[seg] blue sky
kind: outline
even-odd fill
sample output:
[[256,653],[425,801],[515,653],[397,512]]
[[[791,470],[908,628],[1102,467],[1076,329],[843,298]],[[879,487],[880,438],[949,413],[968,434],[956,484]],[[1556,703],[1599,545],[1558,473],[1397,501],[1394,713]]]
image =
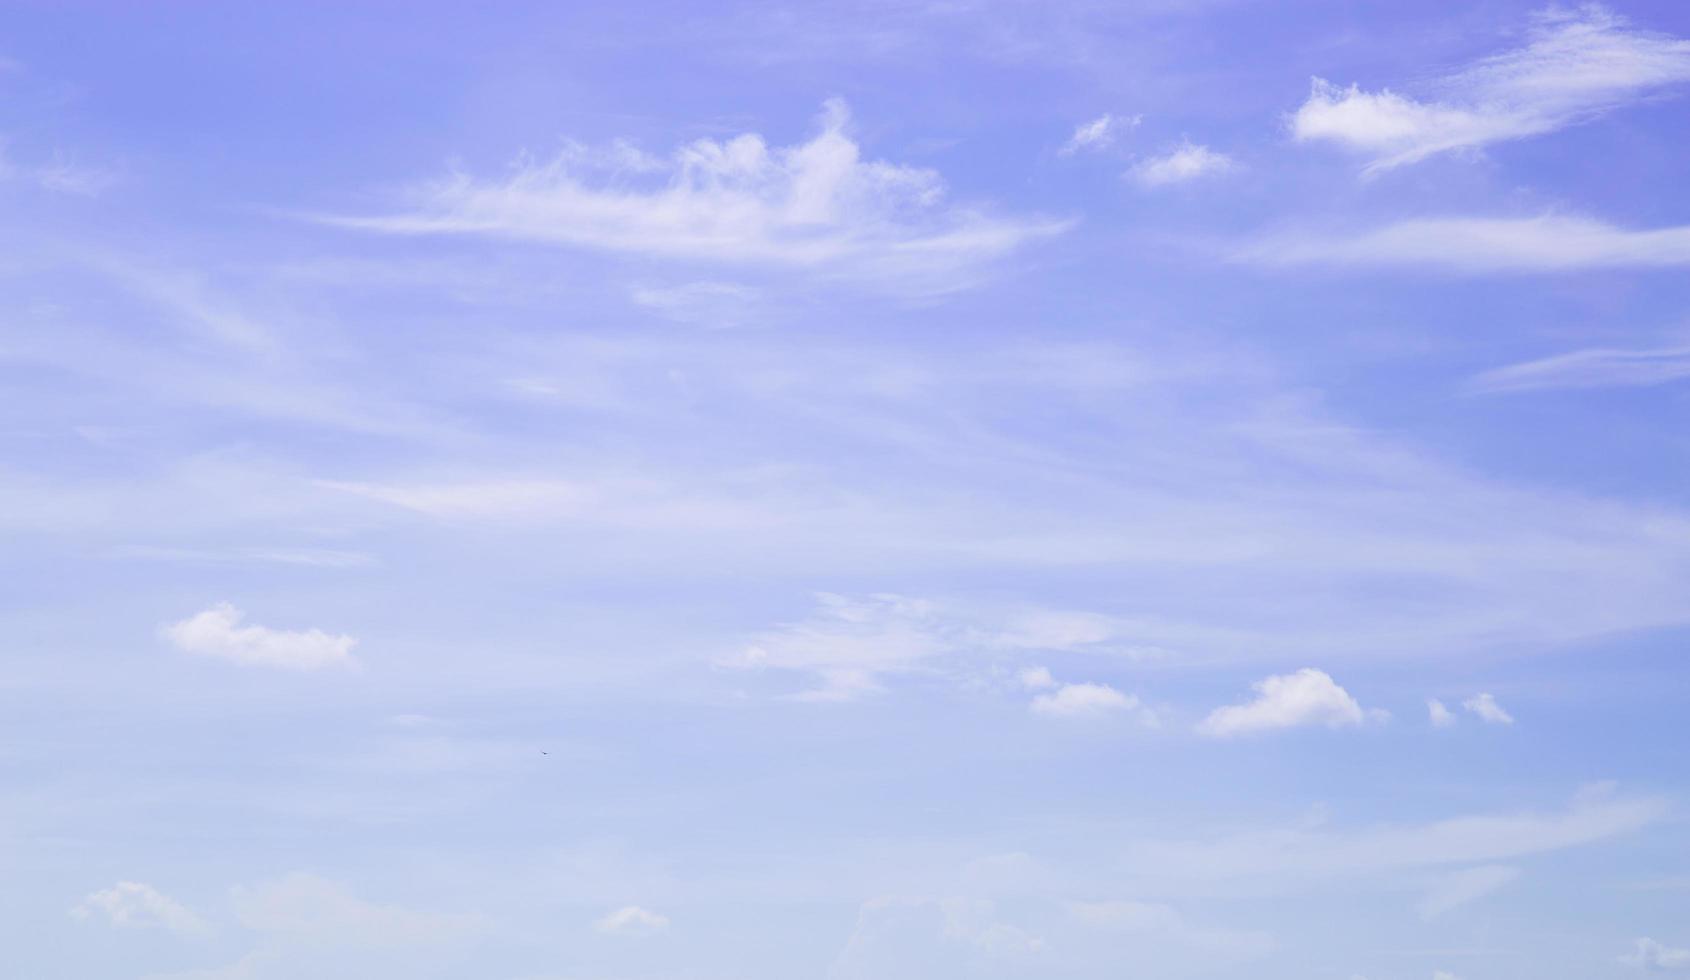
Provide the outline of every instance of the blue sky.
[[0,949],[19,980],[719,980],[1188,977],[1268,980],[1589,980],[1690,972],[1686,637],[1690,635],[1690,277],[1690,9],[1680,4],[861,2],[820,4],[10,5],[0,17],[0,625]]

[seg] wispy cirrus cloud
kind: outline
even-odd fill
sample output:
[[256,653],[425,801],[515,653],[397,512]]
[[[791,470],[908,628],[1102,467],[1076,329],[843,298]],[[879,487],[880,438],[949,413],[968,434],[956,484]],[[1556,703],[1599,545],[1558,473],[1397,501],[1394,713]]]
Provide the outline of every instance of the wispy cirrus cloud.
[[158,928],[180,933],[197,933],[206,931],[208,926],[202,918],[187,907],[147,884],[133,881],[121,881],[109,888],[96,891],[90,894],[72,910],[72,915],[83,920],[100,914],[112,924],[121,927]]
[[461,173],[411,189],[402,211],[374,216],[323,215],[325,223],[373,232],[410,235],[473,235],[699,262],[798,269],[926,291],[941,291],[965,284],[978,265],[1004,255],[1031,240],[1065,230],[1067,221],[1036,217],[1010,217],[947,202],[944,179],[934,170],[866,158],[848,131],[849,112],[837,98],[824,106],[818,132],[806,142],[775,148],[755,132],[725,140],[699,139],[659,158],[621,143],[605,150],[571,146],[548,161],[522,160],[504,178],[480,178]]
[[1245,832],[1207,840],[1143,842],[1129,848],[1135,864],[1149,874],[1182,878],[1231,878],[1261,876],[1353,876],[1416,868],[1487,864],[1588,844],[1637,831],[1661,819],[1668,809],[1662,801],[1648,798],[1596,797],[1585,795],[1560,812],[1529,812],[1465,815],[1428,823],[1385,825],[1359,830],[1291,829]]
[[[819,678],[822,685],[799,692],[795,698],[813,701],[846,701],[879,691],[885,679],[895,675],[939,669],[944,657],[973,653],[985,658],[1034,651],[1095,651],[1137,656],[1141,651],[1124,643],[1130,627],[1112,618],[1091,613],[1033,609],[994,612],[963,608],[932,600],[889,594],[851,596],[823,593],[817,596],[818,607],[812,617],[765,631],[735,655],[720,661],[721,666],[740,669],[771,669]],[[1137,699],[1101,684],[1058,684],[1045,668],[1028,668],[1018,675],[1022,686],[1041,691],[1031,707],[1039,713],[1070,716],[1139,708]]]
[[1333,142],[1370,157],[1364,172],[1377,173],[1443,153],[1540,135],[1584,122],[1671,86],[1690,82],[1690,41],[1634,28],[1622,17],[1600,6],[1586,5],[1573,10],[1550,11],[1536,17],[1524,46],[1484,58],[1425,87],[1423,99],[1383,89],[1371,92],[1353,84],[1345,88],[1316,77],[1309,98],[1291,117],[1290,129],[1296,140]]
[[1402,267],[1457,273],[1539,273],[1608,268],[1666,268],[1690,265],[1690,226],[1673,226],[1651,229],[1627,229],[1585,217],[1549,214],[1532,217],[1445,217],[1410,219],[1355,233],[1295,232],[1269,236],[1236,252],[1235,259],[1263,266],[1320,265],[1339,267]]
[[1069,156],[1080,152],[1104,149],[1112,145],[1121,132],[1137,127],[1142,122],[1142,116],[1121,117],[1110,113],[1106,113],[1094,119],[1077,126],[1069,139],[1059,150],[1060,155]]
[[1519,868],[1500,865],[1484,865],[1452,872],[1439,878],[1415,908],[1422,919],[1431,920],[1484,897],[1512,882],[1519,876]]
[[1591,348],[1492,369],[1473,376],[1468,387],[1475,392],[1500,394],[1543,390],[1654,386],[1690,377],[1690,346],[1636,349]]

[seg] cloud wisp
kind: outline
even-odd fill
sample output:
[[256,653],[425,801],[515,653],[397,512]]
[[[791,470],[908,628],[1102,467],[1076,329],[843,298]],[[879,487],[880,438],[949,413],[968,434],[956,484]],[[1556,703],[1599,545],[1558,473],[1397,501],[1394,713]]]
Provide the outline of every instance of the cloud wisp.
[[1469,388],[1478,393],[1501,394],[1548,390],[1571,390],[1653,386],[1690,378],[1690,346],[1648,349],[1592,348],[1506,366],[1482,372],[1471,380]]
[[747,133],[722,141],[701,138],[661,158],[622,144],[598,150],[572,145],[547,162],[522,160],[504,178],[479,178],[461,173],[412,189],[404,210],[380,216],[319,216],[326,223],[373,232],[407,235],[473,235],[697,262],[797,269],[927,291],[942,291],[966,284],[975,269],[1033,239],[1064,231],[1067,222],[1042,218],[1005,217],[947,202],[944,178],[929,169],[864,158],[861,147],[848,133],[849,113],[843,100],[830,100],[823,109],[819,131],[806,142],[774,148],[759,134]]
[[1673,226],[1651,229],[1626,229],[1590,218],[1557,214],[1529,217],[1445,217],[1410,219],[1355,233],[1317,233],[1297,232],[1268,236],[1236,252],[1235,259],[1261,266],[1323,265],[1338,267],[1399,267],[1465,274],[1536,274],[1591,269],[1645,269],[1690,266],[1690,226]]
[[91,893],[72,910],[72,915],[80,919],[87,919],[99,914],[116,927],[160,928],[173,932],[188,934],[205,932],[209,927],[203,919],[185,906],[143,882],[121,881],[111,887]]
[[1424,100],[1383,89],[1371,92],[1353,84],[1345,88],[1316,77],[1308,100],[1290,117],[1290,131],[1297,141],[1335,143],[1369,158],[1364,173],[1378,173],[1444,153],[1541,135],[1590,120],[1667,88],[1690,82],[1690,41],[1636,29],[1623,18],[1599,6],[1587,5],[1572,11],[1538,15],[1525,46],[1487,57],[1430,85]]

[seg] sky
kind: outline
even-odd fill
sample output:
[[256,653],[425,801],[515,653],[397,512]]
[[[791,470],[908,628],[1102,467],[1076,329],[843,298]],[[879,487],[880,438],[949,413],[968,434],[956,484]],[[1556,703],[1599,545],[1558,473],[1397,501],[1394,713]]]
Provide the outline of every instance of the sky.
[[621,3],[105,4],[16,2],[0,10],[0,970],[6,980],[1618,980],[1690,972],[1690,192],[1690,5],[1235,0]]

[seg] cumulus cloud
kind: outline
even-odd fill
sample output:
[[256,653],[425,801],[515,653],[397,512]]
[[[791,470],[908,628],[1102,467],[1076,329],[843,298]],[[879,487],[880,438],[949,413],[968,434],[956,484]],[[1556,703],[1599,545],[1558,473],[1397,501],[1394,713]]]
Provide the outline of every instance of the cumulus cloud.
[[1118,117],[1107,113],[1095,119],[1077,126],[1069,140],[1058,151],[1063,155],[1071,155],[1081,151],[1102,149],[1111,145],[1120,131],[1136,127],[1142,120],[1142,116]]
[[1652,939],[1640,937],[1636,942],[1633,952],[1620,958],[1621,963],[1652,972],[1690,972],[1690,949],[1668,947]]
[[1165,153],[1140,162],[1129,171],[1129,176],[1145,187],[1157,187],[1185,182],[1225,173],[1235,168],[1237,163],[1224,154],[1186,140]]
[[1440,700],[1430,699],[1427,703],[1429,720],[1433,727],[1440,728],[1452,727],[1456,722],[1455,716]]
[[1481,274],[1524,274],[1600,268],[1666,268],[1690,265],[1690,225],[1638,230],[1620,228],[1594,219],[1557,214],[1521,218],[1447,217],[1408,220],[1353,234],[1293,233],[1269,236],[1238,251],[1237,259],[1260,265],[1402,266],[1429,270]]
[[394,234],[470,234],[720,264],[753,264],[816,269],[850,277],[882,279],[936,290],[962,284],[969,270],[1030,240],[1061,231],[1066,223],[1047,219],[1003,217],[948,203],[943,178],[933,170],[867,159],[849,133],[849,112],[841,100],[826,103],[817,133],[804,143],[772,148],[761,135],[747,133],[723,141],[700,139],[659,158],[621,145],[597,151],[573,145],[547,162],[522,161],[503,179],[482,179],[459,173],[413,190],[407,210],[383,216],[323,218],[341,226]]
[[1384,171],[1442,153],[1535,136],[1587,121],[1667,87],[1690,81],[1690,41],[1635,29],[1622,18],[1597,5],[1538,16],[1523,47],[1493,55],[1429,85],[1422,100],[1385,89],[1367,91],[1354,84],[1344,88],[1316,77],[1308,100],[1290,117],[1291,132],[1297,140],[1332,142],[1369,156],[1366,172]]
[[1291,674],[1271,676],[1255,683],[1256,698],[1248,703],[1217,708],[1198,725],[1198,732],[1213,737],[1226,737],[1315,725],[1333,728],[1360,726],[1376,713],[1364,711],[1357,701],[1324,672],[1310,667]]
[[205,932],[207,925],[201,918],[183,905],[146,884],[123,880],[112,887],[91,893],[71,911],[74,916],[85,919],[101,914],[112,924],[123,927],[160,928],[179,933]]
[[640,907],[631,905],[619,908],[608,913],[594,922],[593,928],[599,932],[608,934],[627,935],[645,934],[665,930],[670,923],[668,918]]
[[1517,868],[1498,865],[1486,865],[1457,871],[1441,877],[1415,907],[1421,919],[1430,920],[1484,897],[1516,879],[1520,873]]
[[1141,706],[1137,697],[1124,694],[1111,686],[1095,683],[1061,684],[1047,693],[1040,694],[1032,700],[1031,709],[1034,713],[1056,717],[1085,717],[1135,709]]
[[193,616],[165,627],[164,634],[177,648],[189,653],[228,660],[249,665],[308,670],[353,664],[351,651],[357,640],[347,635],[333,635],[317,629],[298,631],[279,630],[257,625],[242,625],[244,613],[225,601]]
[[1469,385],[1472,390],[1487,393],[1508,393],[1540,390],[1651,386],[1690,378],[1690,347],[1677,346],[1651,349],[1623,349],[1601,348],[1582,350],[1493,369],[1475,376]]
[[1514,724],[1514,718],[1499,705],[1490,693],[1481,693],[1464,701],[1462,706],[1468,711],[1487,723],[1509,725]]

